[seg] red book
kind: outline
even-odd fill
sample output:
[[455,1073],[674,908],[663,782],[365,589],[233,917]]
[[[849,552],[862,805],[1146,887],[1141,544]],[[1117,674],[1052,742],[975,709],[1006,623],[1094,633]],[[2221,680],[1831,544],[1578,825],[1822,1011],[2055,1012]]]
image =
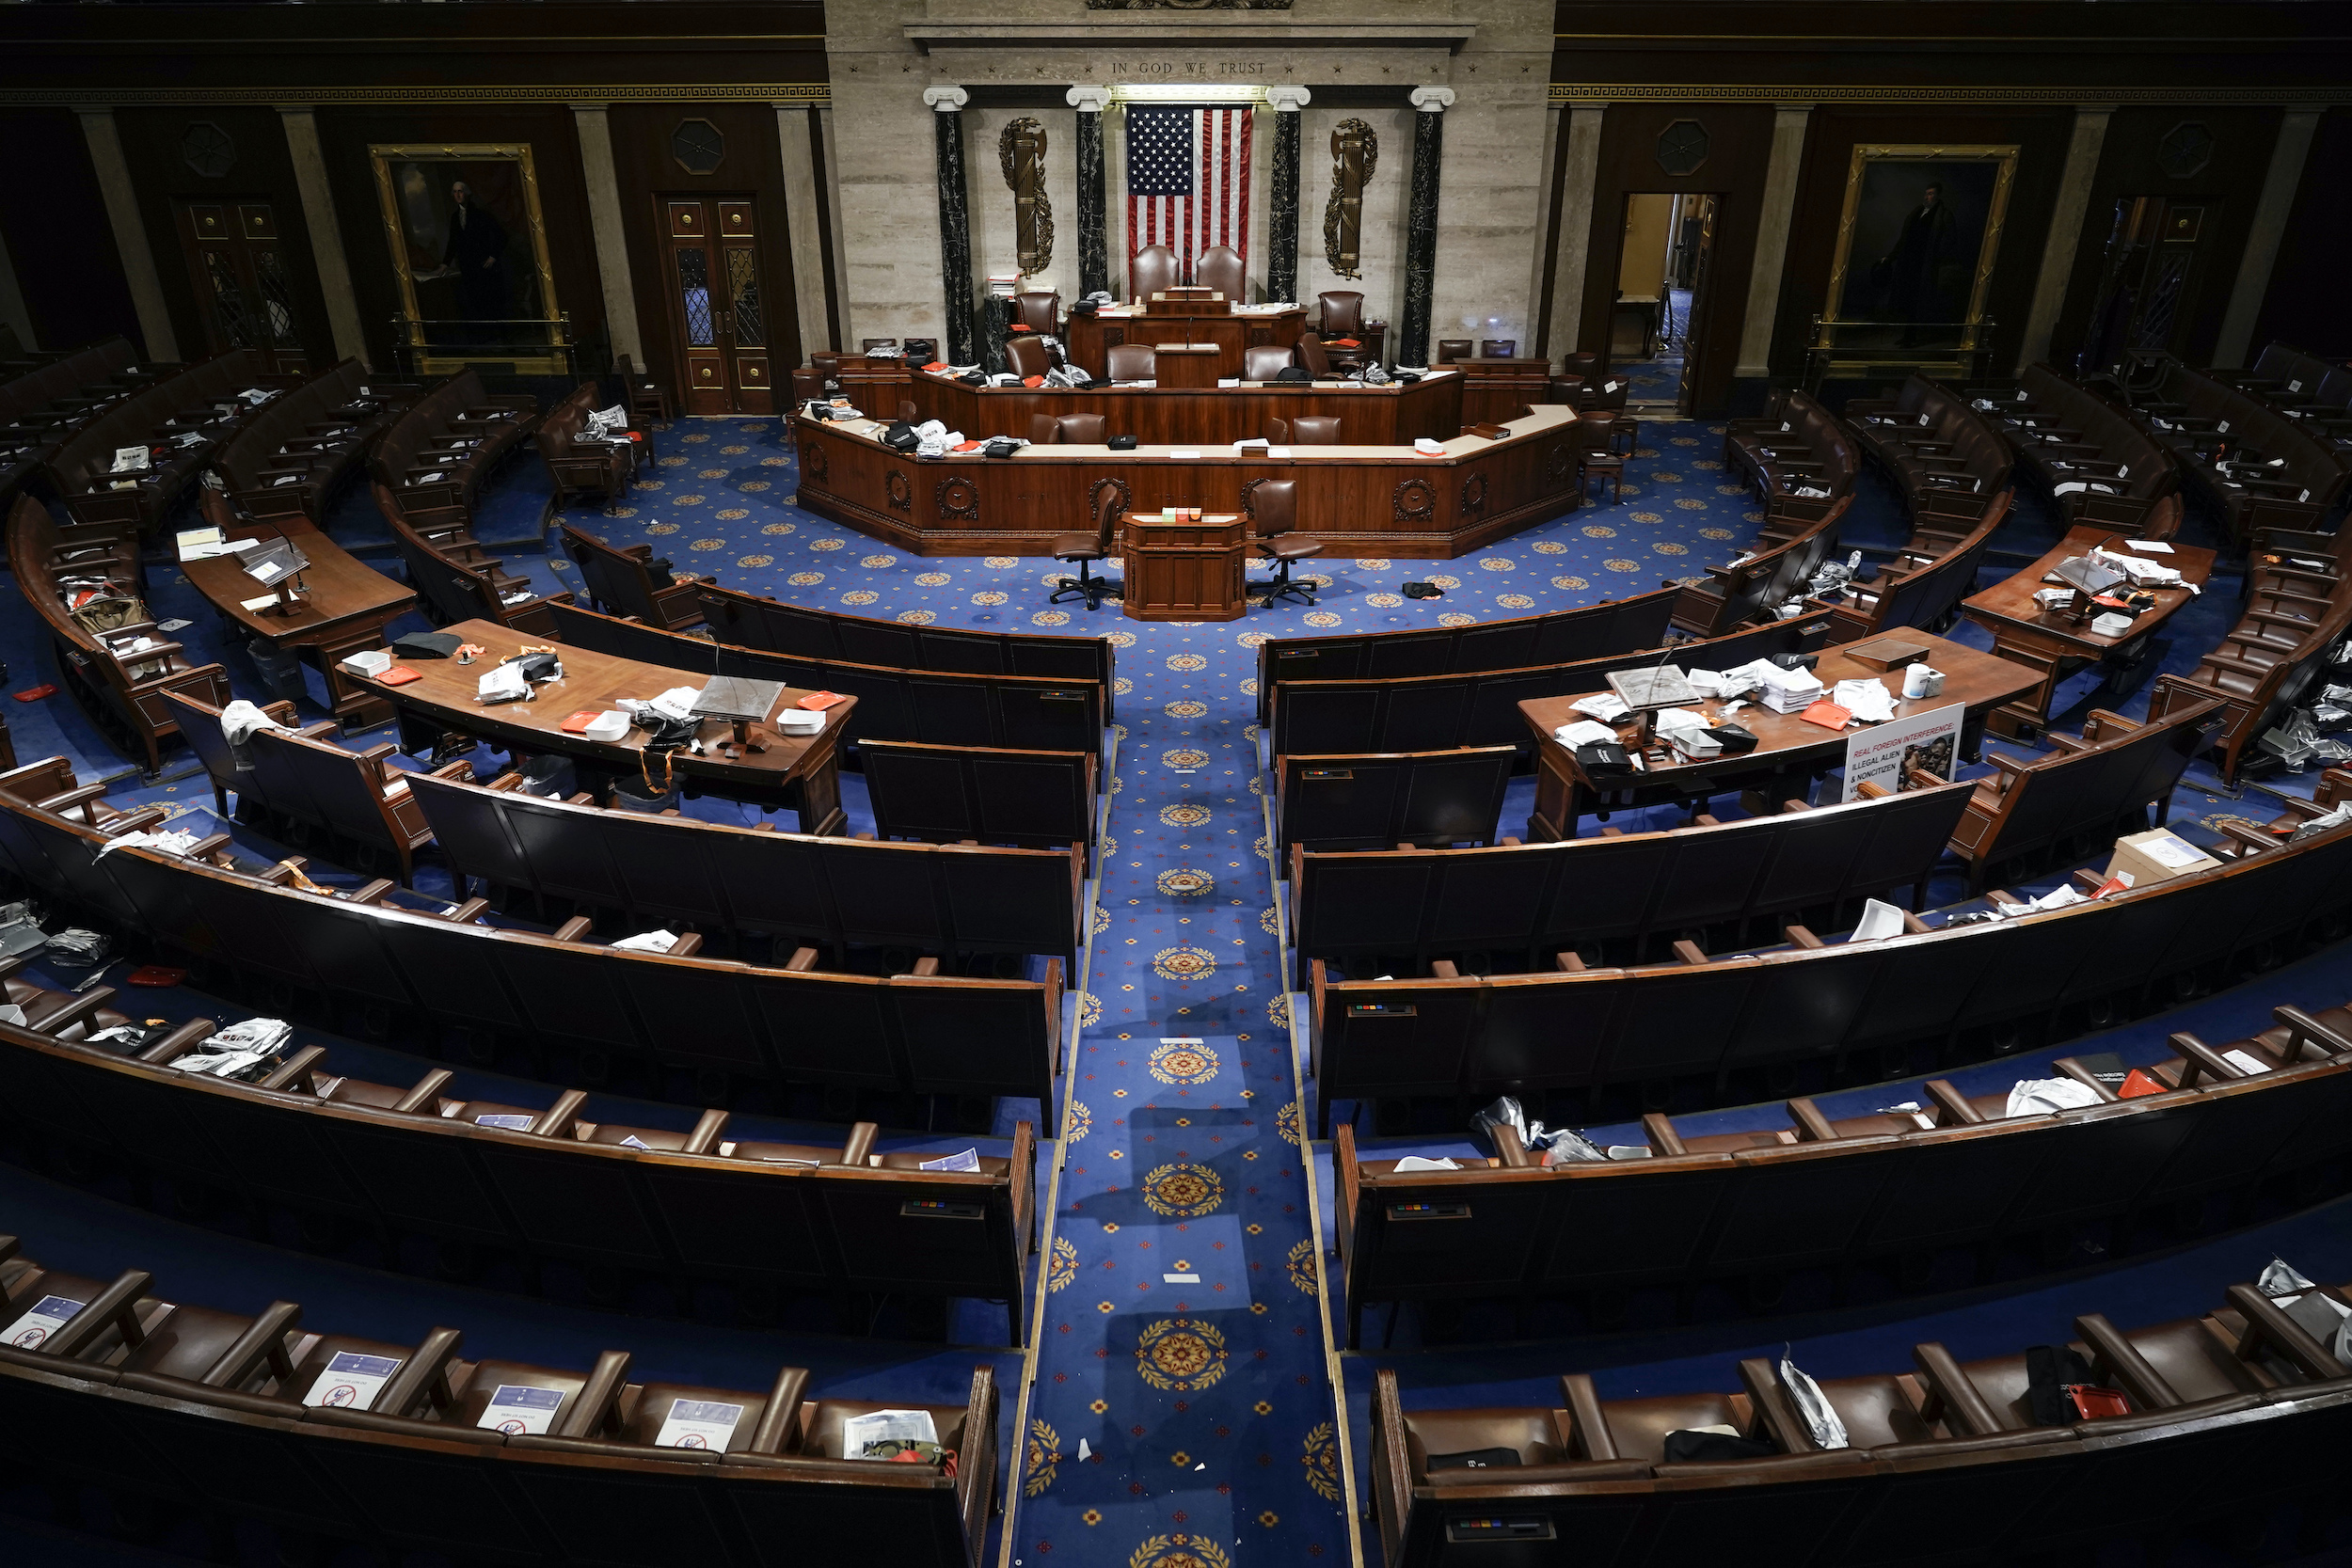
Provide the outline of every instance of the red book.
[[29,703],[44,699],[55,694],[58,689],[55,684],[42,684],[12,694],[17,702]]
[[822,712],[845,700],[841,695],[826,691],[817,691],[803,697],[795,705],[802,709]]
[[601,710],[580,710],[562,721],[561,728],[564,733],[580,734],[599,716]]
[[1041,387],[1044,379],[1042,375],[1031,375],[1024,378],[1023,385],[1027,388],[1034,388]]
[[378,683],[389,686],[400,686],[421,679],[418,671],[403,665],[393,665],[377,677]]
[[1029,332],[1033,329],[1026,323],[1014,323],[1009,325],[1009,331],[1014,333]]
[[1348,338],[1330,341],[1330,345],[1346,349],[1354,349],[1361,346],[1360,341],[1355,339]]

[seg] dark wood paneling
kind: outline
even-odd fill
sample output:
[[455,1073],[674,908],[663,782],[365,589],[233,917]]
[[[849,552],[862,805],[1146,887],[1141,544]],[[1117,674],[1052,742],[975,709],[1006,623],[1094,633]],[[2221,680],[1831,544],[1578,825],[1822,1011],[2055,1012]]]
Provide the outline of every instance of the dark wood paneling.
[[[215,105],[197,108],[123,108],[115,114],[161,285],[184,357],[201,357],[207,341],[200,302],[183,255],[175,209],[181,199],[221,201],[258,199],[271,203],[304,349],[314,370],[335,363],[333,341],[299,191],[280,116],[265,107]],[[229,136],[235,149],[235,162],[221,177],[212,179],[190,168],[183,151],[188,126],[197,120],[215,125]]]
[[1985,310],[1997,326],[1992,364],[2004,373],[2013,366],[2041,263],[2074,119],[2072,107],[1974,109],[1932,105],[1817,108],[1808,129],[1770,361],[1775,380],[1791,381],[1802,374],[1810,317],[1827,311],[1827,293],[1851,161],[1856,145],[2018,145],[2020,153]]
[[2249,352],[2249,363],[2267,341],[2281,341],[2317,354],[2339,358],[2352,357],[2352,298],[2346,288],[2347,259],[2352,257],[2352,109],[2336,108],[2324,115],[2312,144],[2298,191]]
[[[2145,195],[2204,203],[2205,213],[2186,312],[2192,324],[2181,353],[2191,365],[2209,364],[2244,251],[2245,241],[2273,150],[2282,112],[2276,108],[2138,106],[2120,109],[2109,121],[2061,314],[2051,342],[2051,359],[2064,367],[2081,348],[2105,263],[2118,200]],[[2155,156],[2163,137],[2186,120],[2203,124],[2216,139],[2212,160],[2202,168],[2181,179],[2167,175]]]
[[319,130],[371,363],[384,367],[393,363],[391,321],[402,309],[369,150],[372,144],[467,143],[531,144],[559,309],[569,314],[575,341],[583,345],[582,369],[593,369],[604,349],[605,312],[574,119],[563,105],[465,106],[414,108],[372,107],[319,109]]
[[[667,292],[667,255],[660,244],[660,197],[666,193],[708,198],[748,195],[756,202],[761,278],[772,380],[788,384],[788,370],[803,363],[784,182],[777,111],[768,103],[665,103],[612,105],[609,119],[640,331],[652,372],[680,390],[688,384],[679,372],[681,346]],[[709,121],[725,138],[721,165],[707,176],[690,173],[671,154],[672,135],[686,119]]]
[[[1606,345],[1622,256],[1626,196],[1645,193],[1713,193],[1717,198],[1709,283],[1693,326],[1701,349],[1696,369],[1695,411],[1702,416],[1723,412],[1738,356],[1773,129],[1774,111],[1769,103],[1613,103],[1604,117],[1593,203],[1581,343],[1589,350]],[[1708,135],[1708,155],[1695,173],[1677,177],[1664,172],[1657,159],[1660,133],[1680,120],[1695,120]]]
[[48,349],[73,349],[119,334],[145,347],[120,259],[78,117],[65,108],[0,110],[0,144],[7,147],[20,177],[0,182],[0,227],[39,343]]

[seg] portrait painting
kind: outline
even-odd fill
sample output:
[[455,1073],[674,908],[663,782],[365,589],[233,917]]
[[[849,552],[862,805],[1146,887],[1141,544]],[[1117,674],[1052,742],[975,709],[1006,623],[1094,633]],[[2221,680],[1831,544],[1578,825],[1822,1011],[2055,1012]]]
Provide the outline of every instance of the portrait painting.
[[556,316],[552,282],[532,154],[529,145],[372,146],[389,254],[405,310],[420,341],[453,344],[528,336],[508,324],[546,322]]
[[2016,147],[1854,147],[1829,293],[1836,321],[1898,325],[1906,342],[1922,342],[1981,321],[2013,179]]

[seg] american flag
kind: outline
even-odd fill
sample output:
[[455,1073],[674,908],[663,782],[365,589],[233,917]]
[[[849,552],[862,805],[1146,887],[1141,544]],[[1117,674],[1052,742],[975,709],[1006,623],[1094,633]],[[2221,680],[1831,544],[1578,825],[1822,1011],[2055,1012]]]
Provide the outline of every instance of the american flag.
[[1146,246],[1164,244],[1176,253],[1180,273],[1188,276],[1199,253],[1215,245],[1228,245],[1247,260],[1252,115],[1250,109],[1128,105],[1127,112],[1128,259]]

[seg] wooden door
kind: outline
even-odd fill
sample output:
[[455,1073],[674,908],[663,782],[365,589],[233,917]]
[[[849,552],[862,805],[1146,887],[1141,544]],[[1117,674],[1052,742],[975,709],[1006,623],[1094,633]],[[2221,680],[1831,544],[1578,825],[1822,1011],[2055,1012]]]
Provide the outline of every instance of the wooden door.
[[1714,236],[1716,199],[1712,195],[1696,198],[1698,209],[1689,261],[1691,296],[1682,328],[1682,366],[1677,400],[1677,412],[1686,419],[1695,414],[1699,355],[1701,346],[1698,325],[1708,296],[1711,275],[1711,248]]
[[751,198],[660,197],[666,268],[665,284],[679,358],[673,384],[682,389],[683,412],[691,415],[763,414],[774,412],[771,372],[769,315],[763,292],[756,205]]
[[214,355],[244,347],[259,355],[271,373],[303,372],[309,369],[293,304],[286,256],[271,204],[263,199],[179,202],[179,233],[209,349]]

